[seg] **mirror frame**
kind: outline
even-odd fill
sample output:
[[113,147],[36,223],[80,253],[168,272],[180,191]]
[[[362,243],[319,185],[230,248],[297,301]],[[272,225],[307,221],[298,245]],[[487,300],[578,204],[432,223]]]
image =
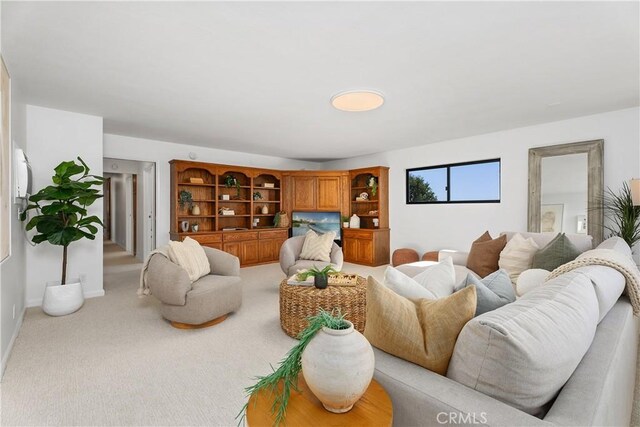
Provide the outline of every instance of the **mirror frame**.
[[586,153],[587,157],[588,190],[587,195],[587,234],[592,235],[594,247],[602,242],[604,234],[604,213],[602,205],[602,201],[604,194],[604,139],[533,148],[529,149],[529,173],[528,184],[529,188],[528,207],[528,232],[540,232],[541,198],[541,173],[542,159],[548,157]]

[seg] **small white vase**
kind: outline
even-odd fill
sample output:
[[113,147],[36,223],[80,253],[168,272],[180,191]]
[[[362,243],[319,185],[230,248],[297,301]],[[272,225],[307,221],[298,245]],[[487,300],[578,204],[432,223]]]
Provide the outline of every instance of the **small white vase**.
[[264,214],[265,215],[269,213],[268,207],[267,205],[263,205],[261,210],[262,214]]
[[194,205],[192,208],[192,215],[200,215],[201,212],[200,209],[198,205]]
[[45,313],[51,316],[62,316],[70,314],[80,309],[84,302],[84,298],[81,281],[77,279],[73,279],[68,281],[65,285],[60,285],[60,281],[47,282],[42,304],[42,308]]
[[370,344],[363,335],[354,329],[353,325],[349,322],[350,328],[342,330],[334,330],[323,327],[308,344],[303,353],[301,359],[303,376],[309,388],[329,412],[342,413],[349,411],[365,392],[369,385],[373,376],[375,365],[374,353]]

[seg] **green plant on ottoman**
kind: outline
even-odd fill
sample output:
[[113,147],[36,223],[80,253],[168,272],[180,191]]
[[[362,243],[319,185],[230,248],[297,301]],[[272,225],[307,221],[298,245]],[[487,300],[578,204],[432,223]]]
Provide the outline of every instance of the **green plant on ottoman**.
[[60,283],[49,282],[45,290],[42,307],[46,314],[57,316],[73,313],[81,307],[84,301],[82,287],[80,282],[67,283],[67,272],[68,248],[71,243],[84,239],[94,240],[100,226],[104,225],[98,216],[88,214],[87,208],[102,196],[99,190],[92,187],[103,185],[104,178],[89,174],[90,170],[86,163],[78,156],[79,163],[72,161],[61,162],[54,170],[53,183],[29,197],[29,204],[20,217],[21,221],[27,221],[29,211],[35,211],[36,215],[30,218],[26,225],[27,232],[35,228],[37,233],[31,239],[36,244],[47,242],[53,245],[62,246],[62,269]]

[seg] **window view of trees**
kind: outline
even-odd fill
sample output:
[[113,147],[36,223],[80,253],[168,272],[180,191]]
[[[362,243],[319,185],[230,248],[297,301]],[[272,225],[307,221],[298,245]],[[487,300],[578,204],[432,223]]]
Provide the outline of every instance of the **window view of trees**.
[[409,185],[408,194],[409,202],[419,202],[438,201],[437,197],[431,188],[430,184],[425,181],[423,177],[414,175],[410,175],[409,180],[408,187]]

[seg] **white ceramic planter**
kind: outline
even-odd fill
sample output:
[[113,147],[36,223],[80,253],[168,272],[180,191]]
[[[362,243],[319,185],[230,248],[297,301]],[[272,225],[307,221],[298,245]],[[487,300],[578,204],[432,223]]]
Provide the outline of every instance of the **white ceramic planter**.
[[65,285],[60,285],[60,281],[47,282],[43,299],[42,308],[45,313],[51,316],[62,316],[73,313],[81,308],[84,302],[84,296],[81,282],[77,279],[73,279],[68,281]]
[[354,329],[353,324],[349,323],[351,328],[343,330],[333,330],[326,327],[319,331],[306,347],[302,355],[302,369],[304,378],[309,388],[329,412],[342,413],[349,411],[367,389],[373,376],[375,364],[374,354],[370,344],[363,335]]

